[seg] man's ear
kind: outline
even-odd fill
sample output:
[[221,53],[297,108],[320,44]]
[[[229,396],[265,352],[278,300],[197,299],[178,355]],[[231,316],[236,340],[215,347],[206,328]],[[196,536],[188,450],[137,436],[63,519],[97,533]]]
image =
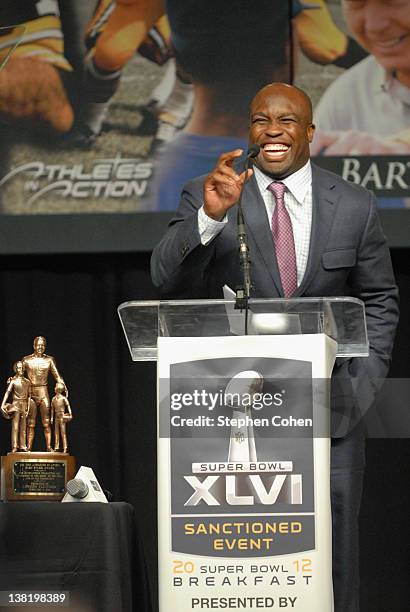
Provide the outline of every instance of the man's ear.
[[310,143],[312,142],[315,130],[315,126],[314,124],[310,124],[307,129],[308,141]]

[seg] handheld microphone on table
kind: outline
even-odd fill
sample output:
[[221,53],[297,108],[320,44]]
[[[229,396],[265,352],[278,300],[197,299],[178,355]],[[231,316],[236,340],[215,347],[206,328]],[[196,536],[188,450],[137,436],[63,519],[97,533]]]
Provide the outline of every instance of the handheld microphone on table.
[[235,309],[245,309],[245,336],[247,333],[247,323],[248,301],[250,294],[251,285],[250,274],[250,268],[249,249],[245,224],[242,207],[242,199],[244,188],[248,178],[249,166],[250,160],[258,155],[260,150],[260,146],[256,144],[252,144],[248,149],[245,161],[245,180],[242,187],[238,201],[237,224],[237,237],[238,239],[240,264],[243,271],[243,284],[236,289],[236,296]]
[[85,466],[81,466],[74,479],[70,480],[66,483],[66,493],[61,502],[100,502],[107,503],[108,501],[107,497],[101,487],[92,469]]
[[89,488],[86,482],[80,479],[76,478],[67,482],[66,487],[66,492],[73,497],[77,499],[82,499],[87,496],[89,492]]

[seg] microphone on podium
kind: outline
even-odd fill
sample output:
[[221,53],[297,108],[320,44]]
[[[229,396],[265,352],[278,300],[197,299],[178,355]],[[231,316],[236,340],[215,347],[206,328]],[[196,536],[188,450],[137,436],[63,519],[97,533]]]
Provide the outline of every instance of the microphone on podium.
[[254,144],[250,146],[247,152],[246,159],[248,160],[255,157],[259,154],[260,150],[260,146],[258,144]]
[[250,160],[259,154],[260,148],[259,144],[254,144],[249,147],[246,155],[245,164],[245,180],[242,186],[238,201],[237,226],[237,233],[240,264],[243,270],[243,285],[236,288],[236,296],[235,309],[245,309],[246,313],[245,320],[245,336],[247,333],[247,320],[248,300],[250,296],[251,283],[250,278],[250,270],[249,249],[244,218],[242,208],[242,197],[245,185],[248,177],[249,165]]

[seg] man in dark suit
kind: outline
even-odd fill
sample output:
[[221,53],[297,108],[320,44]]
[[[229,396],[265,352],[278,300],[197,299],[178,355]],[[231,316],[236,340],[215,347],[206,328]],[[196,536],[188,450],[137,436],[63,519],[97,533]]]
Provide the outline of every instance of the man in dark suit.
[[273,83],[260,90],[251,103],[249,143],[260,145],[248,182],[236,163],[243,151],[237,150],[222,154],[215,169],[208,176],[196,178],[185,185],[178,210],[162,240],[153,252],[151,267],[153,282],[164,295],[178,297],[221,298],[223,284],[234,287],[243,281],[238,255],[236,212],[233,208],[244,185],[243,210],[248,233],[253,291],[252,297],[282,297],[355,296],[364,301],[370,349],[369,357],[337,360],[332,381],[332,452],[331,479],[333,534],[333,580],[336,612],[357,612],[359,608],[358,523],[364,466],[364,436],[359,418],[371,403],[380,382],[387,374],[398,316],[398,297],[386,241],[380,227],[373,195],[367,190],[348,183],[338,176],[310,164],[309,146],[314,132],[311,101],[301,89],[282,83]]

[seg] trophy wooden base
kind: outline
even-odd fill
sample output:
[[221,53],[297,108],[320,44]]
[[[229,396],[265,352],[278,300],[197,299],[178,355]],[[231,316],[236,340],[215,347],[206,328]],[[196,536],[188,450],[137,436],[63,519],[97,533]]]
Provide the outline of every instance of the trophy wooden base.
[[1,492],[0,496],[2,501],[59,501],[63,498],[67,481],[74,478],[75,468],[75,458],[65,453],[57,452],[11,452],[1,458]]

